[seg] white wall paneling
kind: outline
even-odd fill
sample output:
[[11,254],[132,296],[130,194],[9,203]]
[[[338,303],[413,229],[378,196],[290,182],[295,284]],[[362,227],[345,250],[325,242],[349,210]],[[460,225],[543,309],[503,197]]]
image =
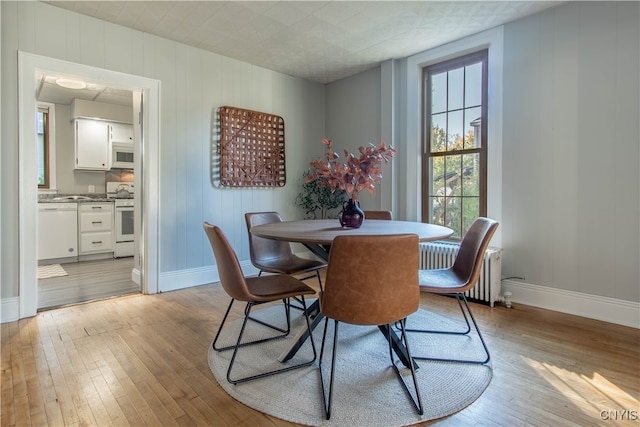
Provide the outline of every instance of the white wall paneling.
[[[357,75],[326,87],[37,2],[0,2],[2,30],[0,97],[1,127],[1,271],[0,296],[3,307],[13,311],[25,274],[35,276],[35,262],[28,261],[20,241],[34,239],[28,224],[35,224],[35,191],[31,190],[33,178],[19,163],[34,150],[18,143],[26,118],[17,114],[18,51],[105,71],[108,79],[119,73],[143,79],[138,88],[155,81],[158,110],[145,112],[160,124],[146,136],[158,146],[144,152],[144,180],[158,187],[147,195],[147,240],[141,249],[151,275],[149,289],[168,290],[208,281],[206,275],[215,270],[213,256],[201,226],[203,219],[222,226],[243,263],[249,258],[243,214],[247,211],[277,209],[289,220],[303,215],[292,203],[299,190],[297,181],[312,159],[322,155],[321,137],[333,137],[338,148],[379,141],[391,131],[400,155],[382,179],[393,177],[393,208],[405,219],[419,218],[419,69],[428,63],[488,46],[490,50],[490,102],[489,215],[502,222],[492,244],[503,247],[503,275],[525,277],[521,284],[508,284],[534,303],[569,312],[583,294],[593,304],[599,296],[610,307],[628,300],[632,308],[640,299],[640,194],[639,63],[639,2],[569,2],[515,22]],[[212,139],[216,108],[224,104],[279,114],[285,118],[287,169],[287,186],[277,189],[221,189],[211,176],[210,161],[215,149]],[[371,202],[384,207],[390,201],[378,194]],[[149,256],[155,244],[159,256]],[[356,101],[366,94],[367,105]]]
[[[202,221],[207,220],[222,226],[242,260],[249,259],[243,213],[247,211],[278,209],[289,219],[302,217],[302,212],[292,205],[298,191],[296,180],[310,160],[302,146],[319,141],[324,136],[323,85],[283,75],[204,51],[110,24],[37,2],[2,2],[2,35],[2,59],[16,55],[9,63],[2,62],[2,87],[11,87],[17,80],[17,50],[33,53],[53,60],[72,61],[83,67],[99,67],[108,73],[134,73],[157,82],[161,92],[158,112],[159,126],[154,130],[156,154],[149,159],[145,150],[144,172],[157,187],[157,195],[148,195],[155,204],[147,214],[156,219],[157,227],[149,231],[149,239],[156,239],[158,256],[154,259],[142,258],[153,265],[157,273],[153,284],[160,291],[175,287],[175,275],[213,266],[214,259],[202,228]],[[287,186],[276,189],[222,189],[211,179],[208,159],[212,153],[212,132],[216,108],[225,104],[270,112],[284,116],[287,135]],[[3,205],[3,265],[2,300],[18,296],[19,275],[25,272],[35,278],[35,262],[18,265],[17,258],[6,258],[4,254],[18,252],[19,236],[17,232],[7,234],[5,230],[16,227],[20,217],[35,222],[35,191],[31,200],[26,200],[24,215],[18,215],[18,190],[5,191],[6,178],[14,182],[19,168],[4,168],[6,163],[17,162],[18,118],[6,113],[8,105],[17,104],[17,94],[3,96],[2,159],[3,196],[8,198]],[[37,24],[49,15],[51,19],[43,28]],[[172,282],[163,289],[163,277],[170,277]],[[19,238],[36,239],[27,231]],[[3,143],[13,140],[15,144]]]

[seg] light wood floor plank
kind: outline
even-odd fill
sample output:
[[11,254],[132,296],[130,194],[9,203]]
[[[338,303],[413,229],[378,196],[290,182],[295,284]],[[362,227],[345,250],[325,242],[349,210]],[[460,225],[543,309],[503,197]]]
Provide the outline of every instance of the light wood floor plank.
[[45,410],[47,421],[47,425],[56,426],[65,425],[60,406],[59,405],[59,401],[49,401],[45,403]]
[[[78,418],[78,424],[83,426],[98,425],[93,414],[90,404],[83,393],[72,392],[71,396]],[[69,389],[74,391],[82,388],[81,384],[74,368],[68,366],[65,370],[65,376]]]
[[110,422],[111,419],[107,409],[101,399],[97,391],[90,372],[82,373],[77,376],[82,392],[91,411],[97,425],[111,425]]
[[[137,358],[126,343],[119,337],[115,339],[108,337],[113,356],[112,366],[115,366],[114,373],[123,392],[127,396],[137,412],[138,418],[142,419],[145,425],[156,425],[161,424],[161,420],[156,415],[148,400],[143,394],[148,388],[145,383],[144,366]],[[127,408],[128,402],[124,399],[121,403]],[[127,418],[132,419],[137,418],[131,413]],[[152,378],[149,374],[146,378]],[[152,406],[156,402],[151,402]]]
[[[61,365],[50,368],[50,371],[55,388],[56,394],[56,400],[60,408],[61,414],[64,420],[65,425],[79,425],[79,417],[73,400],[72,393],[69,388],[64,372],[65,366]],[[69,370],[70,368],[67,364],[66,369]]]
[[126,394],[124,396],[117,398],[118,403],[121,409],[127,418],[127,422],[122,425],[135,426],[141,426],[145,424],[140,416],[133,403]]
[[[1,427],[60,425],[105,426],[213,425],[222,427],[251,426],[280,427],[294,425],[251,409],[231,398],[217,383],[208,366],[207,352],[229,300],[219,285],[208,285],[157,295],[132,295],[45,311],[32,318],[3,324],[1,328]],[[490,385],[478,400],[455,415],[423,424],[442,426],[610,425],[637,426],[637,420],[601,420],[601,411],[638,410],[640,398],[640,330],[515,304],[512,310],[501,307],[492,308],[473,303],[472,307],[491,351],[494,375]],[[448,298],[423,295],[420,306],[448,316],[458,316],[456,302]],[[243,305],[235,304],[231,318],[241,317]],[[101,284],[109,279],[95,279]]]
[[[28,396],[24,395],[19,396],[15,397],[12,403],[13,411],[15,415],[14,422],[11,424],[15,424],[15,420],[24,420],[25,425],[31,425],[31,414],[29,408]],[[2,425],[8,425],[4,423],[4,413],[2,414],[3,418]]]
[[[137,356],[144,367],[143,378],[157,386],[158,393],[157,394],[168,400],[173,396],[185,397],[189,399],[194,398],[196,395],[188,384],[184,380],[180,371],[170,366],[165,366],[166,370],[157,363],[162,362],[154,352],[141,337],[127,334],[124,338],[124,340],[131,350]],[[174,408],[173,401],[168,407],[173,411],[178,410],[175,416],[180,416],[181,414],[178,408]]]
[[164,406],[161,401],[146,381],[143,381],[136,384],[136,386],[143,397],[159,421],[161,425],[166,426],[177,425],[174,419]]

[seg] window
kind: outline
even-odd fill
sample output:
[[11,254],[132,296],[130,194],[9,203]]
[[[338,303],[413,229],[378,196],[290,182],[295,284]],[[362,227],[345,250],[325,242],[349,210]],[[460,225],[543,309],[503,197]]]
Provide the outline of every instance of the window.
[[50,184],[49,175],[50,177],[49,162],[49,128],[48,124],[49,116],[48,108],[39,107],[37,114],[37,142],[38,164],[38,188],[49,188]]
[[487,113],[487,50],[426,67],[423,71],[424,104],[423,133],[423,183],[422,205],[423,221],[446,226],[454,230],[454,237],[462,237],[475,218],[486,215]]
[[36,114],[37,150],[37,161],[38,167],[37,171],[38,175],[38,189],[45,190],[51,190],[55,189],[55,139],[54,135],[55,107],[53,104],[43,103],[38,103],[38,110]]

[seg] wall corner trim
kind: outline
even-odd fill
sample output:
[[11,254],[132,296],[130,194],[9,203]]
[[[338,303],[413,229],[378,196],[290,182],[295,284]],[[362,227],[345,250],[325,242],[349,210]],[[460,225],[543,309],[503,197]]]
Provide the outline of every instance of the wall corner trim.
[[19,297],[13,297],[11,298],[7,298],[0,300],[0,323],[5,323],[19,320],[19,308],[20,302]]

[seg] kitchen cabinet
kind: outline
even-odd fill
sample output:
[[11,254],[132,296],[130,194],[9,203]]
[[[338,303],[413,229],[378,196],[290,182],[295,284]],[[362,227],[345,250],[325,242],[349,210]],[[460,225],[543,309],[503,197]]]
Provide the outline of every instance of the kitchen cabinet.
[[112,252],[114,251],[114,233],[113,222],[114,218],[113,203],[81,203],[79,207],[78,232],[79,234],[79,255],[98,254]]
[[109,125],[109,135],[111,143],[124,143],[133,144],[133,126],[128,124],[113,123]]
[[37,253],[38,261],[73,257],[77,258],[78,254],[77,223],[77,203],[38,203],[38,212],[37,239],[38,244]]
[[110,166],[109,126],[107,122],[97,120],[83,119],[75,119],[75,146],[76,160],[74,169],[89,170],[109,170]]

